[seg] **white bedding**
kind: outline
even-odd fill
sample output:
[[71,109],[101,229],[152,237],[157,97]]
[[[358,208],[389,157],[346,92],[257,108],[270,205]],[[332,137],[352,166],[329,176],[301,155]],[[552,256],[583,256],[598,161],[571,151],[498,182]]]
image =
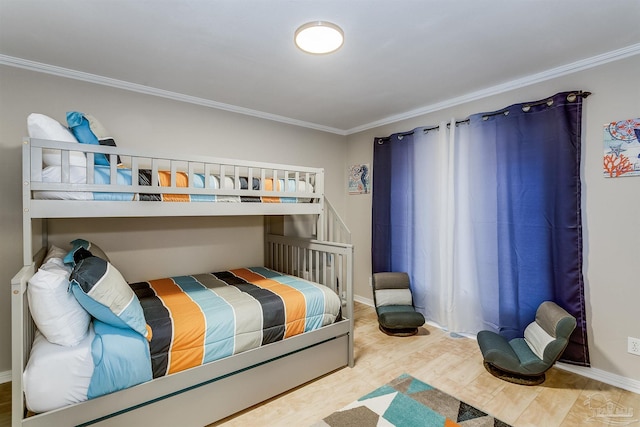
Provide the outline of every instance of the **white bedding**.
[[94,369],[91,347],[95,334],[92,326],[88,335],[76,346],[68,347],[50,343],[38,330],[36,334],[28,363],[23,374],[23,383],[27,408],[31,411],[37,413],[45,412],[87,400],[87,392]]
[[[93,200],[93,192],[76,192],[40,191],[34,191],[33,197],[36,199],[55,200]],[[61,183],[61,166],[47,166],[42,171],[42,181],[49,183]],[[70,166],[69,183],[74,184],[86,184],[86,167],[74,166]]]

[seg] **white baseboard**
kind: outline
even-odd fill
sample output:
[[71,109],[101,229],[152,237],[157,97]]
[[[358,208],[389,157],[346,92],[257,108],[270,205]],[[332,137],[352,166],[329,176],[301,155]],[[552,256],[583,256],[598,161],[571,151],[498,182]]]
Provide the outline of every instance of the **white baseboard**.
[[[559,362],[554,365],[558,368],[595,380],[636,393],[640,394],[640,381],[618,375],[595,368],[577,366]],[[373,300],[356,295],[354,296],[354,300],[372,307],[374,306]],[[426,322],[430,325],[442,329],[440,326],[432,322]],[[470,338],[475,339],[475,336],[467,336]]]
[[374,307],[374,303],[372,299],[366,298],[356,295],[354,295],[354,301],[373,307]]
[[3,371],[5,372],[0,372],[0,384],[8,382],[10,382],[12,379],[11,371]]
[[559,362],[554,365],[558,368],[589,378],[623,389],[640,394],[640,381],[618,375],[595,368],[577,366]]

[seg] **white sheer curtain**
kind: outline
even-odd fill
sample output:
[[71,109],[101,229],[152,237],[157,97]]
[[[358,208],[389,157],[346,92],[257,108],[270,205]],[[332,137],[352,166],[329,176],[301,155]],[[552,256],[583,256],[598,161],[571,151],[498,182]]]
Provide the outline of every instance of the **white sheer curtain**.
[[473,162],[473,157],[482,154],[473,145],[468,123],[457,124],[453,120],[449,123],[442,122],[437,129],[415,132],[415,159],[420,166],[415,168],[415,179],[426,184],[424,195],[415,201],[416,228],[413,276],[414,303],[419,311],[445,329],[458,332],[474,334],[485,327],[476,261],[477,239],[483,238],[474,226],[474,203],[483,203],[476,191],[477,161]]

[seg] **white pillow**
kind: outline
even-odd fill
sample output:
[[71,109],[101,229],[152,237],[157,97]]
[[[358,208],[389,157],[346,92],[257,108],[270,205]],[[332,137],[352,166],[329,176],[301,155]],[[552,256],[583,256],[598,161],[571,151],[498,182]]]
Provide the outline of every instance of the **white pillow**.
[[49,248],[47,253],[42,263],[42,264],[46,264],[48,262],[56,259],[62,263],[61,265],[64,266],[63,258],[65,257],[68,252],[63,249],[58,247],[52,244]]
[[66,347],[50,343],[42,334],[37,332],[33,344],[28,362],[23,374],[23,383],[27,408],[32,412],[40,413],[60,408],[72,404],[87,400],[87,392],[94,370],[94,366],[91,348],[95,335],[92,327],[85,338],[76,347]]
[[75,346],[87,335],[89,328],[90,316],[69,291],[69,279],[70,271],[68,267],[61,263],[60,258],[52,258],[40,268],[28,282],[27,293],[32,317],[36,325],[43,335],[52,343],[64,346]]
[[[94,198],[93,192],[86,192],[72,191],[66,192],[48,191],[34,191],[33,194],[34,199],[65,200],[93,200]],[[47,166],[42,171],[42,182],[48,182],[61,183],[61,166]],[[86,184],[86,167],[70,166],[69,171],[70,176],[69,181],[70,184]]]
[[[45,115],[37,113],[32,113],[27,117],[28,133],[31,138],[69,142],[78,143],[78,141],[70,130],[54,119]],[[48,149],[43,149],[42,155],[45,166],[61,166],[61,159],[60,150]],[[74,166],[82,166],[86,167],[86,158],[83,152],[71,151],[69,157],[70,164]]]

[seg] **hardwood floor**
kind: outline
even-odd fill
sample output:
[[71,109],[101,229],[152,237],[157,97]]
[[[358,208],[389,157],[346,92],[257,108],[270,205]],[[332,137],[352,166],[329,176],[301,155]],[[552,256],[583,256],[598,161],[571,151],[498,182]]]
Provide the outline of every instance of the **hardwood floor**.
[[374,309],[362,304],[356,304],[355,327],[355,347],[356,367],[345,368],[212,425],[228,427],[241,426],[303,426],[312,424],[405,372],[515,426],[564,427],[621,425],[626,418],[594,418],[596,408],[613,408],[617,405],[624,410],[633,409],[633,422],[624,425],[640,427],[640,395],[555,368],[551,369],[543,385],[531,387],[514,385],[495,378],[484,369],[481,355],[476,341],[468,338],[454,338],[440,329],[427,325],[421,329],[419,335],[405,338],[390,337],[379,331]]
[[[448,333],[427,325],[416,336],[403,338],[390,337],[379,331],[374,309],[362,304],[356,304],[355,323],[355,347],[356,367],[344,368],[233,416],[210,425],[227,427],[242,426],[305,426],[310,425],[403,373],[407,373],[515,426],[562,427],[622,425],[640,427],[640,395],[554,368],[547,375],[547,380],[542,385],[531,387],[514,385],[497,379],[485,371],[477,344],[473,339],[451,337]],[[0,384],[0,427],[10,426],[10,383]],[[627,414],[633,410],[632,422],[623,424],[629,417],[608,418],[604,417],[595,418],[598,409],[606,416],[617,408]]]
[[11,424],[11,382],[0,384],[0,427],[9,427]]

